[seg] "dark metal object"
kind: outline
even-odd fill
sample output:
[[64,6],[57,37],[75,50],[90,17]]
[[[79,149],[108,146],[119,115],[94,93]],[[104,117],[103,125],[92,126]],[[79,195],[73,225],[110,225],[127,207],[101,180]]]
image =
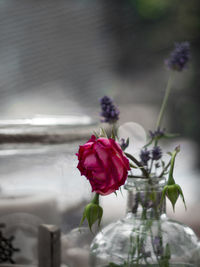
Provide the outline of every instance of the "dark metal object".
[[[8,238],[3,235],[2,231],[0,231],[0,263],[8,263],[8,262],[13,264],[16,262],[13,259],[13,254],[16,252],[20,251],[19,249],[14,247],[12,243],[14,239],[14,236],[12,236],[8,237]],[[5,225],[4,224],[0,224],[0,227],[5,227]]]

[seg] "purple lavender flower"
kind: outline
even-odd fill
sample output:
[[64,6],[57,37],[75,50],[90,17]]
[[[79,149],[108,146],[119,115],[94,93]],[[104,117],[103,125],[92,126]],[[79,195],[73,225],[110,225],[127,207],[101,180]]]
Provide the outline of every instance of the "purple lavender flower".
[[159,146],[156,146],[152,149],[151,153],[152,151],[152,159],[155,160],[159,160],[162,156],[162,151],[160,147]]
[[142,164],[147,165],[148,162],[150,158],[150,152],[149,149],[148,151],[146,147],[145,149],[141,150],[140,155],[140,157]]
[[113,123],[115,123],[119,118],[119,113],[120,113],[118,109],[114,104],[112,100],[112,99],[107,96],[105,96],[100,99],[101,110],[101,114],[100,114],[103,118],[102,122]]
[[155,138],[159,138],[164,136],[165,129],[161,130],[159,127],[157,130],[153,131],[150,130],[149,132],[150,136],[152,139]]
[[175,47],[173,51],[171,52],[170,56],[166,61],[165,59],[165,64],[167,65],[169,69],[179,71],[181,71],[187,67],[187,64],[190,58],[190,46],[188,42],[184,42],[180,43],[175,43]]

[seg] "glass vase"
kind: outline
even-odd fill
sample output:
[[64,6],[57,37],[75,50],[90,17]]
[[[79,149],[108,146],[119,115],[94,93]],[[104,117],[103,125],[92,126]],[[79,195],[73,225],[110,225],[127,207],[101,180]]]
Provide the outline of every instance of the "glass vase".
[[161,201],[162,194],[162,190],[165,184],[165,178],[153,178],[149,179],[141,178],[129,178],[125,186],[128,191],[127,212],[125,218],[110,224],[97,234],[91,245],[90,266],[93,267],[131,267],[148,266],[171,267],[179,267],[200,266],[200,244],[196,235],[188,226],[170,219],[166,215],[166,208],[165,201]]

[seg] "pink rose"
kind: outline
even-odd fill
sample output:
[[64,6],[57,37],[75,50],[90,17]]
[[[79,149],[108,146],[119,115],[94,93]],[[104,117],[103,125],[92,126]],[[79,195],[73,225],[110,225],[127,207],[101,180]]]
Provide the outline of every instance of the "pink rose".
[[89,141],[80,147],[77,155],[79,162],[77,167],[80,171],[82,176],[84,174],[89,181],[92,187],[92,191],[94,191],[102,195],[107,195],[117,190],[120,186],[124,184],[127,178],[128,170],[130,170],[129,161],[125,156],[120,146],[112,139],[104,138],[96,138],[93,134]]

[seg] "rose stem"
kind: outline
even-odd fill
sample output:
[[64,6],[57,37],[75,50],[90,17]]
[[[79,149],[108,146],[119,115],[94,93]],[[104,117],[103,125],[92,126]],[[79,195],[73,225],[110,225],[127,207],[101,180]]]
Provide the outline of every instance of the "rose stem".
[[90,202],[96,204],[98,205],[99,203],[99,194],[97,193],[95,193],[95,195],[92,201]]

